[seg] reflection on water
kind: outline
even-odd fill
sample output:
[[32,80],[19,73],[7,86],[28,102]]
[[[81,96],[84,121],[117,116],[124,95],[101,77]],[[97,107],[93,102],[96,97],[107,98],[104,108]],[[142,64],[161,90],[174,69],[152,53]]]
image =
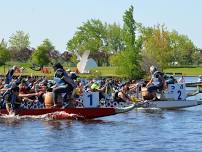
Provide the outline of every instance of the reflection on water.
[[11,126],[16,127],[14,126],[18,126],[23,122],[21,120],[14,118],[0,118],[0,125]]
[[51,121],[42,121],[43,124],[45,128],[52,130],[62,130],[62,125],[61,121],[56,121],[58,120],[53,121],[49,120]]

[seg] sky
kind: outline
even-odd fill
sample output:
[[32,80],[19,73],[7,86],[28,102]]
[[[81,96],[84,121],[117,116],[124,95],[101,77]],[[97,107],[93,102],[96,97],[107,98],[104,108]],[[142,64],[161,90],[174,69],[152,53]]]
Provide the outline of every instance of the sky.
[[202,48],[202,0],[0,0],[0,41],[3,37],[7,41],[12,34],[19,30],[21,30],[30,35],[31,47],[36,47],[41,44],[43,40],[47,38],[52,42],[56,49],[63,53],[66,49],[66,43],[72,38],[78,27],[88,20],[91,19],[100,19],[102,22],[111,23],[115,22],[121,25],[123,24],[122,17],[125,11],[132,5],[134,6],[134,18],[137,22],[141,22],[145,26],[153,26],[159,24],[164,24],[170,30],[176,30],[178,33],[186,35],[191,39],[198,48]]

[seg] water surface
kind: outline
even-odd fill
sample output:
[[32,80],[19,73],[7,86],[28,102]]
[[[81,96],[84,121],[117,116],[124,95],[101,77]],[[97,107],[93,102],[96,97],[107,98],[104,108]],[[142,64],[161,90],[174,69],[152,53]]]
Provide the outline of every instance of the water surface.
[[[0,118],[0,134],[1,152],[31,152],[35,151],[40,152],[44,152],[55,151],[59,152],[80,151],[119,151],[123,152],[138,151],[158,152],[175,151],[191,151],[189,152],[198,151],[202,151],[202,106],[195,107],[172,111],[151,110],[147,111],[143,110],[134,110],[127,113],[93,120],[77,121],[79,120],[52,120],[45,118],[22,118],[18,117],[4,118]],[[197,96],[192,97],[192,99],[198,99],[202,98],[202,94],[198,94]]]

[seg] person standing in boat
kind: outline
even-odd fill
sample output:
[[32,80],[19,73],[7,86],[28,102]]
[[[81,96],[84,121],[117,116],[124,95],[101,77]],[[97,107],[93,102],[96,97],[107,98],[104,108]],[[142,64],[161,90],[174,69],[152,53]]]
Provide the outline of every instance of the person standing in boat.
[[151,93],[163,90],[165,87],[165,80],[163,76],[163,73],[158,71],[156,67],[152,66],[150,67],[151,79],[147,84],[146,87],[149,93]]
[[185,80],[183,74],[180,79],[179,78],[178,83],[185,83]]
[[14,113],[15,113],[15,110],[20,108],[21,100],[21,98],[19,96],[19,87],[15,85],[11,87],[11,89],[4,93],[3,98],[3,99],[6,104],[6,108],[9,114]]
[[54,80],[56,84],[56,85],[53,89],[53,98],[54,106],[57,106],[57,103],[58,95],[62,93],[66,93],[66,97],[65,95],[64,100],[65,100],[68,92],[71,97],[72,98],[73,98],[76,86],[76,84],[68,75],[61,64],[60,63],[56,63],[53,67],[55,72],[54,76]]
[[8,84],[12,81],[13,77],[14,74],[17,69],[17,66],[14,65],[11,69],[9,69],[6,75],[5,82],[5,84]]

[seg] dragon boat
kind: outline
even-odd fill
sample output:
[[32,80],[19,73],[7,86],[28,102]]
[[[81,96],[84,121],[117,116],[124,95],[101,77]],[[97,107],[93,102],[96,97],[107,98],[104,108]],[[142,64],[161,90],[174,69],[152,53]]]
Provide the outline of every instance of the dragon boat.
[[[175,109],[191,107],[197,106],[202,104],[202,100],[190,100],[186,92],[186,87],[184,83],[178,83],[176,84],[169,84],[167,89],[162,92],[161,92],[160,96],[163,96],[156,101],[157,100],[146,99],[146,100],[144,99],[147,93],[149,93],[144,90],[142,93],[143,99],[138,104],[140,105],[137,107],[146,108],[152,108],[169,109]],[[197,93],[199,93],[198,91]],[[196,95],[195,93],[194,95]]]
[[[114,115],[127,112],[135,108],[136,105],[132,103],[128,104],[120,103],[119,105],[116,101],[114,105],[114,101],[109,101],[104,103],[100,103],[99,98],[99,94],[98,92],[94,92],[92,93],[85,93],[74,107],[68,107],[68,105],[64,105],[60,107],[52,107],[47,105],[50,103],[34,102],[22,102],[20,108],[15,110],[15,115],[20,116],[32,116],[49,115],[56,114],[55,118],[58,119],[65,119],[67,115],[72,115],[74,118],[79,119],[90,119],[108,116]],[[9,115],[9,114],[3,105],[0,109],[0,115]],[[48,100],[53,97],[48,92]]]

